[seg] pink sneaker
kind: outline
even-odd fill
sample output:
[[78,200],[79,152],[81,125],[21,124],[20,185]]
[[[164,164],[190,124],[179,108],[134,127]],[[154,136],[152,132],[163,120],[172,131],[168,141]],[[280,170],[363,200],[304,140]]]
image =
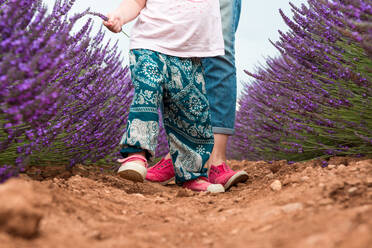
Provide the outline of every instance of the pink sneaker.
[[238,172],[233,171],[230,167],[223,162],[223,163],[217,166],[212,165],[210,169],[209,178],[209,182],[217,184],[221,184],[223,185],[225,190],[227,190],[232,186],[237,184],[238,183],[247,181],[248,177],[248,174],[244,171],[236,171]]
[[[147,162],[146,158],[140,155],[133,155],[124,159],[120,159],[117,161],[121,163],[120,169],[119,167],[118,173],[122,178],[136,182],[143,182],[146,176],[147,170]],[[138,162],[141,161],[145,162],[145,167],[142,163]]]
[[209,182],[206,178],[202,177],[201,177],[194,180],[188,181],[183,184],[183,187],[194,191],[202,191],[214,193],[218,193],[225,192],[223,185],[219,184],[213,184]]
[[174,180],[175,176],[174,168],[173,167],[172,160],[170,159],[166,159],[162,158],[161,160],[152,167],[151,167],[147,170],[146,181],[154,182],[159,183],[162,185],[165,185]]

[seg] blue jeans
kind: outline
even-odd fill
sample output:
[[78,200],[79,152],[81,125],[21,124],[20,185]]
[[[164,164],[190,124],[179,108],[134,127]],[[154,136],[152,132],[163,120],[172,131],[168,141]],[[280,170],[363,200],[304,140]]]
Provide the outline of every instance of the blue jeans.
[[207,94],[209,102],[211,114],[211,120],[213,129],[213,133],[226,134],[230,135],[234,134],[234,130],[236,109],[237,85],[235,61],[235,33],[237,29],[240,16],[241,6],[241,0],[220,0],[221,15],[225,49],[225,55],[221,56],[203,59],[202,61],[205,72],[204,77],[205,77]]

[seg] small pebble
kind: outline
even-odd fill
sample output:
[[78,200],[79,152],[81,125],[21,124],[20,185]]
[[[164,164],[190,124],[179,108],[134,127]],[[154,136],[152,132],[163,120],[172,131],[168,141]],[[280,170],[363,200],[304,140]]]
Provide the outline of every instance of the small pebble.
[[155,203],[158,204],[163,204],[167,201],[163,200],[165,199],[159,198],[155,200]]
[[308,174],[312,172],[313,170],[313,168],[309,166],[308,168],[307,166],[305,170],[304,170],[306,174]]
[[348,169],[350,170],[348,171],[353,172],[358,170],[358,168],[354,167],[352,167]]
[[131,195],[136,196],[140,198],[146,198],[143,194],[137,193]]
[[270,186],[270,188],[274,191],[280,191],[282,189],[282,185],[280,181],[279,180],[275,180]]
[[202,240],[204,241],[202,241],[204,245],[213,245],[213,240],[208,238],[204,239]]
[[269,179],[272,179],[276,176],[271,172],[265,176]]
[[307,176],[303,176],[302,178],[301,176],[301,181],[304,182],[308,181],[310,178]]
[[163,219],[164,224],[165,223],[169,223],[171,221],[170,218],[166,217]]
[[335,167],[336,169],[336,165],[332,164],[330,164],[330,166],[329,164],[327,168],[330,170],[334,169]]
[[311,200],[310,200],[306,202],[306,205],[311,207],[315,205],[315,202]]
[[356,192],[358,189],[357,187],[351,187],[348,191],[348,193],[352,194]]
[[264,232],[268,231],[274,227],[270,224],[265,226],[264,226],[257,230],[257,232]]
[[320,205],[328,205],[333,203],[333,200],[329,198],[323,198],[325,199],[321,199],[318,203]]
[[281,208],[285,213],[289,213],[301,210],[303,209],[303,205],[304,204],[296,202],[298,203],[292,203],[282,206]]

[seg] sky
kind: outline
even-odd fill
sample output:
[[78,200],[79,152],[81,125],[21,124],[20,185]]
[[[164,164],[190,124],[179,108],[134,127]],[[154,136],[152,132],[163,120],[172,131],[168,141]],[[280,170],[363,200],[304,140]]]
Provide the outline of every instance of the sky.
[[[288,0],[262,0],[258,1],[246,0],[242,0],[242,8],[239,26],[236,35],[236,60],[238,87],[238,96],[241,91],[245,83],[249,83],[252,79],[242,70],[254,71],[257,66],[265,64],[265,58],[269,56],[273,57],[279,54],[275,48],[270,44],[269,39],[276,42],[279,38],[278,30],[286,31],[287,27],[279,14],[279,9],[282,9],[288,16],[292,16]],[[113,10],[120,4],[121,0],[77,0],[71,12],[80,12],[88,8],[92,11],[96,11],[105,14]],[[119,45],[122,47],[124,55],[128,54],[129,40],[124,34],[113,34],[107,31],[107,39],[119,40]],[[95,22],[95,27],[93,31],[98,30],[102,24],[98,17],[93,17]],[[50,10],[56,0],[44,0],[44,2]],[[133,23],[130,23],[123,27],[123,30],[129,34]],[[299,6],[307,1],[305,0],[291,0],[292,3]],[[85,22],[82,19],[81,23]]]

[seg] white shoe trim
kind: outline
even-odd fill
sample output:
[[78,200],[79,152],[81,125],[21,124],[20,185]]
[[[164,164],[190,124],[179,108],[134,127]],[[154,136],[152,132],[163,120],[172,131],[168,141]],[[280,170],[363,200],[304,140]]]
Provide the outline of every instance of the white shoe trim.
[[121,176],[126,179],[134,181],[137,181],[142,178],[142,182],[145,180],[147,172],[147,168],[138,162],[133,161],[131,162],[127,162],[119,168],[118,173]]
[[248,173],[244,171],[239,171],[231,177],[224,186],[225,191],[226,190],[229,189],[229,188],[237,183],[244,181],[248,179]]
[[173,177],[165,181],[161,182],[146,180],[148,179],[145,180],[146,182],[157,183],[163,186],[167,185],[169,183],[174,180],[175,180],[175,177]]

